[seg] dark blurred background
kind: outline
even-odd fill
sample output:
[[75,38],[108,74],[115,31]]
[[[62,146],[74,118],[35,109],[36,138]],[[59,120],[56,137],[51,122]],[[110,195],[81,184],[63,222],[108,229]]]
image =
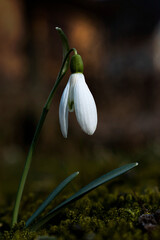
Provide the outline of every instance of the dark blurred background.
[[[88,84],[95,98],[98,110],[98,128],[93,136],[87,136],[81,130],[73,113],[69,117],[69,132],[67,140],[62,137],[59,126],[58,111],[60,98],[70,73],[66,75],[57,91],[41,135],[37,150],[37,156],[58,156],[63,158],[77,155],[102,156],[105,149],[122,149],[126,151],[142,148],[154,143],[159,144],[160,140],[160,13],[160,0],[114,0],[58,1],[40,0],[36,1],[26,0],[0,0],[0,107],[1,111],[0,124],[0,146],[1,168],[7,163],[15,170],[16,162],[23,164],[37,123],[44,104],[57,76],[62,60],[62,48],[59,36],[55,29],[56,26],[61,27],[67,35],[71,47],[75,47],[82,56],[84,63],[84,73]],[[2,180],[6,180],[6,174],[4,170]]]

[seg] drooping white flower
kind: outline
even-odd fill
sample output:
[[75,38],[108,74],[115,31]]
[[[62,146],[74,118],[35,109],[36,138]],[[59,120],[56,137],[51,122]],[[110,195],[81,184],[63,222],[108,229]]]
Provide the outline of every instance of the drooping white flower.
[[75,110],[76,117],[79,124],[84,132],[90,135],[91,135],[95,132],[97,125],[97,111],[95,102],[93,97],[85,81],[85,79],[83,73],[77,72],[76,73],[72,73],[66,86],[62,95],[60,103],[59,112],[59,118],[61,130],[64,137],[67,138],[68,128],[68,112],[72,112]]

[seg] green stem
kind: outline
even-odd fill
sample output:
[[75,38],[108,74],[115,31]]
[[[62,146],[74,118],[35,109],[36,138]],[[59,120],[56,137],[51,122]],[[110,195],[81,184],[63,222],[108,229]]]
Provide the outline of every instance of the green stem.
[[40,134],[41,129],[45,120],[51,104],[55,91],[57,88],[61,80],[65,74],[65,73],[63,70],[63,69],[68,58],[70,53],[73,51],[74,51],[74,49],[70,49],[66,55],[66,56],[63,61],[61,68],[55,83],[51,91],[44,107],[39,121],[34,135],[33,138],[28,154],[25,164],[20,182],[18,189],[15,203],[13,212],[12,225],[11,224],[12,228],[14,224],[17,223],[19,209],[23,191],[26,180],[29,170],[31,164],[32,156]]

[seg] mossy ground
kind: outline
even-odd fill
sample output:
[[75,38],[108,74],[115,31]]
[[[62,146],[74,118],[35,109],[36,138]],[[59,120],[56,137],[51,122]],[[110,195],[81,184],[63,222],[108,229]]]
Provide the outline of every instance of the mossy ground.
[[[160,162],[160,151],[158,145],[132,153],[116,152],[107,151],[100,154],[95,155],[90,160],[88,156],[80,161],[67,160],[63,169],[61,161],[54,162],[54,166],[56,166],[54,184],[48,180],[48,190],[43,187],[45,176],[42,175],[42,181],[34,186],[29,183],[24,195],[19,218],[22,220],[11,230],[9,226],[11,219],[13,202],[9,201],[10,197],[6,196],[1,204],[0,217],[0,226],[1,232],[0,239],[4,240],[17,239],[32,240],[36,239],[43,240],[52,239],[62,240],[67,239],[72,240],[76,239],[93,240],[109,239],[118,240],[142,240],[159,240],[160,236],[160,215],[158,209],[160,209]],[[28,218],[36,209],[49,193],[49,191],[65,178],[64,172],[69,174],[76,170],[80,170],[80,175],[59,196],[45,211],[43,215],[73,193],[94,179],[121,165],[135,161],[139,161],[139,166],[124,175],[119,177],[108,183],[103,185],[85,196],[76,202],[63,209],[60,213],[41,229],[35,232],[24,230],[24,223]],[[39,164],[39,171],[44,170],[43,164]],[[33,166],[33,173],[36,166],[38,159]],[[46,167],[46,173],[50,176],[50,172]],[[31,175],[31,180],[36,182],[35,178]],[[27,191],[31,193],[26,194]]]

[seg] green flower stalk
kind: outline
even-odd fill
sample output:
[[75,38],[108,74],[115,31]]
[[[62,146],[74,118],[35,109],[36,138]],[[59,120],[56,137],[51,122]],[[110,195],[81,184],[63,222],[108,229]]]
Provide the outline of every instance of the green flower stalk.
[[77,51],[74,49],[70,49],[69,51],[69,46],[67,38],[64,33],[60,28],[56,28],[56,29],[59,33],[62,41],[63,49],[63,62],[60,71],[58,75],[55,83],[51,91],[44,107],[39,121],[33,138],[28,154],[23,171],[18,190],[14,208],[12,222],[12,226],[16,223],[17,223],[19,209],[23,191],[26,180],[28,174],[32,159],[33,153],[35,149],[39,136],[45,120],[48,112],[50,108],[51,103],[55,92],[61,80],[65,74],[69,66],[69,56],[72,51]]

